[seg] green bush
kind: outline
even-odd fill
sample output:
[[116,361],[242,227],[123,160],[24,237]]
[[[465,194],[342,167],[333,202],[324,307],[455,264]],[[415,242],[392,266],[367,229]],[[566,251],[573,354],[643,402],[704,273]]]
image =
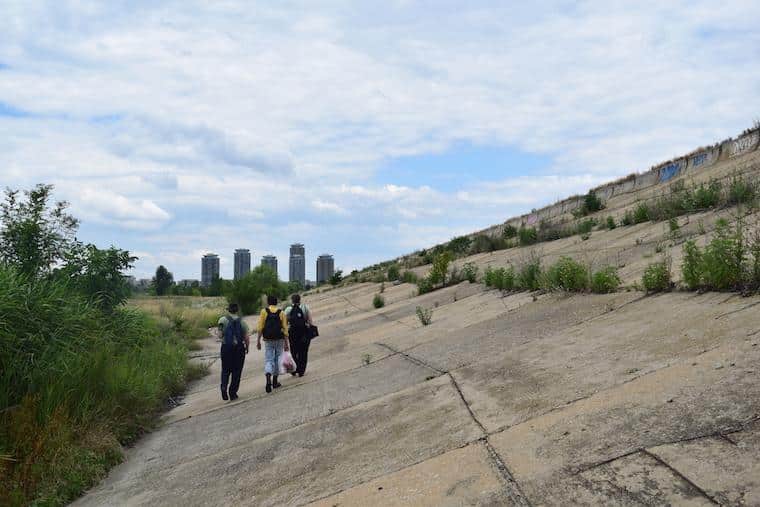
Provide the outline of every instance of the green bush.
[[401,276],[401,281],[405,283],[417,283],[418,278],[415,274],[414,272],[408,270],[403,272]]
[[648,206],[644,203],[640,203],[633,212],[633,222],[636,224],[647,222],[650,220],[650,210]]
[[577,234],[589,234],[593,229],[596,224],[596,220],[592,218],[581,221],[576,228]]
[[614,219],[612,216],[608,216],[606,219],[606,225],[607,229],[611,230],[616,228],[616,224]]
[[383,296],[379,294],[375,294],[374,298],[373,299],[373,304],[374,308],[378,309],[384,307],[385,305],[385,301]]
[[421,295],[434,291],[434,286],[428,277],[424,277],[417,281],[418,290],[418,294]]
[[478,267],[473,263],[469,262],[464,264],[461,270],[461,275],[463,279],[469,281],[470,283],[474,283],[477,281],[478,271]]
[[393,264],[388,268],[387,272],[387,276],[388,280],[392,281],[399,280],[401,275],[400,274],[400,270],[398,265],[397,264]]
[[590,191],[584,196],[584,201],[581,207],[580,212],[582,216],[583,216],[602,210],[604,207],[601,201],[594,191]]
[[729,186],[726,199],[728,205],[747,204],[753,204],[757,196],[757,187],[756,183],[750,181],[739,177],[734,177]]
[[627,210],[621,220],[621,226],[629,226],[634,224],[635,223],[633,211],[629,210]]
[[537,256],[532,256],[521,265],[516,281],[519,288],[525,290],[537,290],[540,286],[541,272],[541,267],[540,258]]
[[416,306],[416,314],[422,325],[425,326],[430,325],[432,321],[432,317],[433,309],[424,308],[420,306]]
[[719,205],[721,198],[721,184],[717,181],[712,181],[706,185],[701,183],[691,194],[692,205],[690,211],[709,209]]
[[518,229],[511,225],[507,225],[504,227],[503,234],[503,238],[506,239],[511,239],[516,237],[518,233]]
[[743,286],[744,274],[744,266],[746,255],[746,247],[743,235],[743,225],[739,221],[732,232],[725,220],[721,219],[716,224],[715,234],[702,255],[702,279],[706,287],[715,290],[724,290],[739,289]]
[[646,291],[651,292],[660,292],[669,290],[671,277],[669,268],[667,262],[664,261],[651,264],[645,269],[642,279],[642,283]]
[[494,269],[490,267],[485,270],[484,277],[484,284],[489,287],[495,288],[501,290],[514,290],[515,286],[515,275],[514,268],[511,266]]
[[519,229],[518,233],[519,239],[519,244],[522,246],[526,246],[535,244],[538,240],[538,234],[536,228],[532,227],[524,227],[524,226]]
[[684,245],[683,250],[684,254],[682,264],[682,274],[683,280],[689,289],[694,290],[702,286],[702,253],[693,240],[689,240]]
[[588,269],[583,266],[572,258],[563,256],[554,264],[547,269],[543,278],[542,283],[547,290],[561,290],[573,292],[579,292],[587,290],[589,285],[589,276]]
[[594,273],[591,280],[591,290],[595,293],[609,293],[614,292],[619,288],[621,281],[616,268],[611,266],[608,266]]

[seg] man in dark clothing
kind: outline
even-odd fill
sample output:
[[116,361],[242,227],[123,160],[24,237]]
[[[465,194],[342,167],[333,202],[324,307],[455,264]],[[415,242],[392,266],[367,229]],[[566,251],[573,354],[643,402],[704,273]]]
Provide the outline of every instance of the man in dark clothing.
[[313,324],[309,308],[305,304],[301,304],[301,299],[299,294],[295,294],[291,296],[292,305],[285,309],[285,313],[288,319],[289,327],[289,333],[293,356],[298,370],[292,374],[302,377],[305,373],[308,360],[308,350],[310,345],[311,337],[310,328]]
[[220,318],[218,324],[222,341],[220,354],[222,367],[221,378],[221,392],[223,400],[236,400],[239,387],[246,354],[248,353],[250,342],[249,329],[247,324],[238,315],[238,304],[233,303],[228,306],[229,314]]

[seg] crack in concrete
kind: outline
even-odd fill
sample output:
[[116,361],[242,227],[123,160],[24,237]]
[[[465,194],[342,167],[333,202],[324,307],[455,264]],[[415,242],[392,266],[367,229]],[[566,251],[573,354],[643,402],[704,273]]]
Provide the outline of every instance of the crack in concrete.
[[449,378],[452,385],[458,394],[461,400],[473,421],[478,425],[484,435],[482,439],[488,453],[492,467],[496,470],[500,478],[505,483],[505,495],[512,501],[514,505],[527,506],[531,505],[529,501],[522,491],[514,477],[494,447],[493,447],[488,439],[488,432],[476,416],[470,406],[454,377],[450,373],[445,373]]
[[716,505],[721,505],[712,495],[710,495],[678,470],[666,462],[658,456],[644,449],[643,449],[641,454],[647,455],[669,470],[675,475],[688,484],[713,504]]
[[397,354],[401,355],[416,365],[424,367],[436,372],[440,376],[449,372],[433,367],[422,360],[408,354],[402,351],[394,349],[394,348],[384,343],[380,342],[375,342],[376,344],[385,348],[392,352],[393,354]]

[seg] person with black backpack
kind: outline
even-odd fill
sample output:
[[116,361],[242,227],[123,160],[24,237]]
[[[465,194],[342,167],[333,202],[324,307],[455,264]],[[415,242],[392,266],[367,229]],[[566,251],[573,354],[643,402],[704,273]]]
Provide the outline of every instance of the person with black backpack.
[[305,374],[308,358],[308,352],[312,336],[310,329],[313,325],[311,314],[307,305],[301,303],[301,298],[299,294],[292,294],[291,299],[292,305],[285,309],[285,313],[288,319],[289,329],[289,339],[292,346],[292,352],[297,368],[292,374],[301,377]]
[[242,320],[238,314],[239,309],[237,304],[231,303],[228,307],[228,315],[221,317],[218,322],[220,333],[222,340],[220,353],[222,366],[221,381],[221,392],[223,400],[236,400],[241,378],[245,357],[249,350],[250,341],[248,325]]
[[277,297],[269,295],[267,299],[268,306],[261,311],[258,323],[257,349],[261,351],[261,340],[263,336],[265,347],[265,362],[266,392],[271,393],[272,389],[282,386],[278,381],[280,359],[284,351],[290,351],[287,320],[284,312],[277,307]]

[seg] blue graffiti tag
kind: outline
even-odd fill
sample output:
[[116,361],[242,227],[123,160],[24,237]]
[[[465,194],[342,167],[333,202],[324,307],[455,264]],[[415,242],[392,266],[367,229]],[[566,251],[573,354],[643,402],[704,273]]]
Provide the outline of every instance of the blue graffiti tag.
[[697,155],[695,155],[692,159],[692,165],[693,167],[697,167],[702,165],[708,162],[708,154],[706,153],[701,153]]
[[680,170],[680,163],[675,162],[669,164],[665,166],[660,169],[660,182],[664,182],[669,180],[678,174]]

